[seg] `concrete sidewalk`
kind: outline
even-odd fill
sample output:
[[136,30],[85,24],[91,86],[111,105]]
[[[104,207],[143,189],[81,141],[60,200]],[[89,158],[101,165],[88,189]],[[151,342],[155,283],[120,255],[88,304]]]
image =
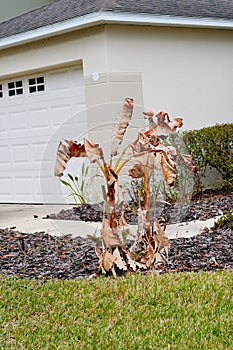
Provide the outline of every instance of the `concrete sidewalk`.
[[[100,235],[101,222],[92,222],[76,221],[62,220],[42,219],[49,214],[57,213],[62,209],[67,209],[72,208],[72,206],[64,205],[31,205],[17,204],[19,205],[11,204],[0,204],[0,228],[4,229],[7,228],[11,228],[23,232],[29,233],[40,232],[42,231],[49,234],[59,236],[67,234],[71,234],[74,236],[80,236],[85,237],[89,234],[94,235],[92,234]],[[204,221],[197,220],[186,223],[172,224],[167,226],[166,232],[169,238],[190,237],[199,234],[203,229],[212,227],[217,218],[218,217]],[[136,234],[137,226],[135,225],[129,225],[132,232]]]

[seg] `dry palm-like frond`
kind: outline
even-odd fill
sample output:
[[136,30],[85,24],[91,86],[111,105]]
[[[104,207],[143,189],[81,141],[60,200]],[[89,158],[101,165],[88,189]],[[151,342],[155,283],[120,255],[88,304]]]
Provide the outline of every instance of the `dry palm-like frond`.
[[161,146],[161,143],[159,149],[166,151],[169,156],[171,156],[174,161],[179,161],[190,171],[194,173],[198,172],[197,171],[197,169],[194,163],[191,155],[184,154],[177,152],[176,148],[172,146]]
[[115,261],[114,261],[117,266],[120,270],[126,271],[128,270],[126,262],[124,261],[121,255],[118,247],[114,249],[113,254],[112,254],[115,259]]
[[142,233],[137,239],[134,243],[130,250],[132,259],[134,259],[137,266],[141,269],[143,268],[146,269],[152,268],[157,265],[161,263],[167,262],[168,253],[170,245],[168,238],[165,234],[166,225],[165,225],[164,221],[161,226],[159,222],[156,218],[153,225],[152,233],[149,238],[144,232],[142,227]]
[[127,265],[130,271],[136,271],[137,267],[136,263],[131,257],[129,253],[125,251],[125,255],[124,253],[126,259]]
[[[153,225],[153,230],[157,243],[157,252],[162,258],[162,259],[166,261],[167,259],[170,246],[169,240],[167,236],[165,234],[166,225],[165,221],[163,221],[163,225],[162,227],[158,220],[159,219],[155,219]],[[164,254],[165,251],[165,256]]]
[[118,115],[116,119],[114,128],[113,129],[112,137],[111,152],[111,156],[115,156],[117,153],[118,147],[122,141],[127,128],[132,117],[134,105],[134,100],[130,98],[126,98],[124,102],[124,104]]
[[[149,130],[145,131],[148,126],[138,132],[137,139],[126,147],[114,165],[112,157],[116,155],[132,116],[134,105],[133,99],[125,98],[123,106],[116,119],[115,125],[113,129],[111,151],[111,158],[109,164],[105,161],[102,148],[98,145],[84,138],[84,145],[73,141],[62,140],[58,147],[55,171],[55,175],[60,176],[65,168],[68,161],[73,157],[87,157],[92,162],[97,162],[105,178],[107,190],[104,196],[106,208],[102,224],[101,237],[102,249],[99,248],[101,242],[95,237],[88,236],[96,242],[96,253],[99,259],[100,270],[104,275],[110,272],[116,277],[117,273],[124,273],[138,269],[152,269],[162,262],[167,262],[169,246],[169,241],[165,233],[166,225],[155,219],[151,227],[150,192],[150,178],[155,169],[162,170],[166,185],[173,185],[177,176],[176,161],[181,161],[190,171],[197,172],[191,156],[178,153],[174,147],[164,145],[161,140],[170,133],[174,132],[183,125],[183,118],[177,118],[171,119],[167,112],[160,112],[156,115],[157,121],[155,122],[153,112],[142,112],[149,122]],[[131,248],[127,252],[126,239],[127,235],[132,235],[124,215],[125,208],[122,188],[117,181],[122,168],[131,160],[135,163],[129,171],[129,175],[133,178],[143,178],[144,185],[143,198],[143,207],[141,207],[141,198],[139,198],[137,238]],[[122,210],[119,219],[116,202],[117,198]],[[126,159],[122,158],[127,155]]]
[[188,155],[177,152],[176,148],[173,146],[165,146],[160,142],[159,141],[158,147],[155,148],[155,154],[157,151],[157,154],[161,152],[162,153],[166,154],[167,158],[168,158],[170,163],[171,163],[172,167],[175,166],[175,162],[178,161],[179,161],[190,171],[194,173],[198,172],[197,171],[197,169],[194,163],[191,155]]
[[109,219],[108,221],[105,217],[103,220],[101,232],[101,237],[105,248],[110,248],[123,245],[122,244],[122,243],[117,232],[117,229],[115,229],[111,227],[110,226]]
[[197,168],[194,163],[191,155],[181,154],[182,153],[177,153],[177,157],[179,161],[180,161],[185,165],[187,169],[194,173],[197,173]]
[[167,112],[161,111],[160,112],[156,114],[157,119],[157,123],[159,124],[163,124],[167,118],[168,123],[170,120],[170,118]]
[[168,122],[168,126],[170,127],[171,132],[177,131],[176,130],[177,128],[181,128],[183,125],[183,118],[174,118],[172,121]]
[[99,160],[99,159],[103,159],[103,151],[99,144],[96,144],[86,139],[84,139],[84,144],[87,156],[88,156],[89,161],[93,163]]
[[151,111],[147,112],[143,112],[144,117],[146,120],[147,118],[149,122],[149,126],[151,129],[154,125],[155,127],[156,122],[155,124],[154,120],[153,116],[154,118],[154,113]]
[[60,177],[62,176],[68,162],[72,157],[85,157],[87,156],[86,152],[85,147],[84,145],[71,140],[62,139],[59,144],[58,147],[56,157],[56,161],[54,171],[54,175]]
[[156,255],[155,254],[155,250],[152,245],[153,244],[148,243],[147,245],[146,252],[142,257],[140,261],[141,263],[145,264],[147,268],[150,268],[153,264],[155,260]]
[[172,186],[177,176],[177,172],[176,168],[175,163],[169,155],[165,152],[161,152],[160,156],[161,158],[161,167],[163,174],[165,182],[167,185]]
[[136,165],[135,163],[131,169],[129,169],[128,174],[133,178],[142,178],[144,175],[144,168],[142,164],[136,163]]
[[166,226],[166,222],[163,220],[160,224],[158,219],[154,219],[153,228],[153,230],[156,236],[158,245],[158,252],[161,252],[164,248],[167,252],[170,246],[170,244],[168,238],[165,234]]
[[125,218],[125,208],[126,207],[122,206],[121,214],[118,223],[118,232],[120,239],[123,243],[125,242],[128,235],[135,236],[135,235],[131,230]]
[[102,275],[103,274],[106,274],[106,272],[103,266],[103,255],[101,250],[99,250],[101,249],[97,247],[97,244],[95,247],[95,252],[99,260],[99,266],[101,270]]
[[147,167],[152,170],[154,170],[154,162],[155,158],[152,152],[144,151],[146,152],[142,152],[133,156],[132,159],[138,162],[145,167]]
[[116,257],[112,254],[106,250],[105,250],[102,256],[101,264],[104,270],[108,272],[109,271],[111,270],[113,266],[115,261],[116,261]]
[[177,128],[181,128],[183,125],[183,119],[181,118],[173,118],[175,119],[171,120],[167,112],[159,112],[156,116],[158,120],[157,124],[156,124],[151,128],[147,131],[145,133],[146,136],[153,136],[151,135],[158,136],[166,136],[170,133],[176,132]]
[[124,153],[128,155],[134,155],[142,152],[147,151],[148,147],[148,137],[145,137],[145,135],[143,133],[139,132],[136,140],[130,144],[125,148]]

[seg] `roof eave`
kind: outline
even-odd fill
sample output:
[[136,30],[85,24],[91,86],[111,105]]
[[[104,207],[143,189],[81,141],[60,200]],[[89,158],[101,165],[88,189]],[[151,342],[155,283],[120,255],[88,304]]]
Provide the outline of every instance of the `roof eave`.
[[103,24],[123,24],[140,25],[163,26],[186,27],[198,28],[221,29],[233,30],[233,20],[229,20],[212,18],[195,18],[153,15],[143,14],[115,13],[116,12],[98,12],[86,15],[81,17],[75,18],[54,24],[46,26],[30,31],[18,34],[8,37],[0,39],[0,49],[4,49],[47,38],[48,37],[59,35],[81,29]]

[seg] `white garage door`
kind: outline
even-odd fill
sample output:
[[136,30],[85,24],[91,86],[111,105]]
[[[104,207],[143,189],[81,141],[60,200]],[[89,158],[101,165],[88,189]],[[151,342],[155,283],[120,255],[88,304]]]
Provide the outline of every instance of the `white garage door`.
[[87,126],[85,110],[85,97],[82,70],[78,67],[68,68],[39,73],[28,76],[19,77],[5,81],[0,81],[0,196],[0,203],[61,203],[65,201],[62,187],[57,179],[53,175],[56,149],[60,138],[77,139],[82,139],[87,130]]

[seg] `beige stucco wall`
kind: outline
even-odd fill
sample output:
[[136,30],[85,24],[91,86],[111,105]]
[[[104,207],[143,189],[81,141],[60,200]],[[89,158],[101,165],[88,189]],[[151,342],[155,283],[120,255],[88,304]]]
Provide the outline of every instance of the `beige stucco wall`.
[[186,129],[199,128],[217,123],[233,122],[233,71],[232,67],[233,47],[233,31],[221,30],[208,30],[181,28],[147,27],[106,25],[54,37],[0,51],[0,80],[52,69],[59,67],[80,64],[83,70],[86,96],[87,117],[89,133],[89,138],[95,142],[101,142],[105,150],[109,151],[112,127],[112,123],[125,97],[134,97],[136,105],[132,127],[127,132],[125,139],[130,141],[135,138],[136,129],[144,125],[144,121],[141,115],[142,109],[163,110],[169,112],[171,116],[183,116]]
[[86,87],[86,96],[87,112],[91,128],[95,127],[96,120],[101,123],[109,120],[109,116],[117,112],[117,104],[111,112],[109,109],[96,113],[94,106],[121,102],[124,97],[134,97],[136,104],[155,111],[166,110],[173,116],[183,116],[186,128],[198,128],[224,122],[233,122],[233,71],[232,67],[233,47],[233,31],[181,28],[106,25],[47,39],[13,48],[0,51],[0,79],[34,71],[48,69],[52,67],[79,63],[83,65],[84,79]]
[[109,71],[120,72],[124,71],[128,72],[135,71],[142,73],[142,79],[144,102],[144,106],[155,111],[164,110],[175,116],[184,116],[185,128],[198,128],[224,122],[233,122],[233,31],[181,28],[118,26],[108,26],[106,30],[107,38],[107,66]]
[[[119,72],[115,73],[108,70],[107,59],[108,58],[107,47],[106,29],[103,25],[94,28],[47,39],[13,48],[0,51],[0,80],[18,76],[32,72],[48,70],[58,67],[81,64],[83,70],[86,94],[87,115],[89,131],[89,137],[94,139],[97,143],[103,140],[103,134],[105,140],[110,140],[112,127],[112,123],[125,97],[134,97],[135,101],[138,106],[136,109],[138,118],[141,113],[143,103],[142,76],[140,72]],[[139,125],[144,125],[143,120],[139,120]],[[97,73],[97,79],[94,77]]]

